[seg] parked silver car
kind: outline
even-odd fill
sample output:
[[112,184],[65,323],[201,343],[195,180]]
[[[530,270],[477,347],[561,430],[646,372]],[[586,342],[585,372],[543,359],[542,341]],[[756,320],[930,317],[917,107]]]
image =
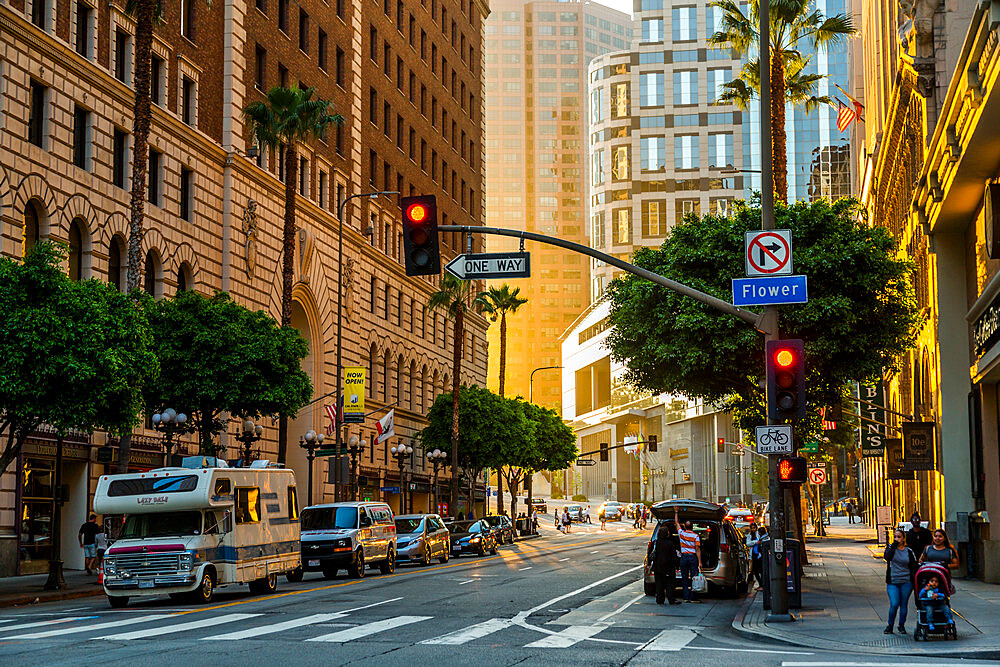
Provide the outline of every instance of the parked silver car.
[[[647,595],[655,595],[655,583],[652,571],[651,557],[660,523],[665,522],[673,528],[674,510],[677,509],[678,518],[682,523],[690,520],[693,525],[693,531],[700,536],[701,561],[702,571],[711,587],[725,589],[733,595],[746,593],[752,575],[750,561],[740,532],[726,519],[726,509],[721,505],[706,501],[687,499],[671,499],[652,505],[653,516],[657,519],[657,529],[654,529],[648,545],[644,566],[644,590]],[[678,572],[677,581],[679,586],[680,577]]]
[[439,558],[441,563],[447,563],[450,557],[450,534],[440,516],[436,514],[411,514],[395,516],[395,521],[397,540],[397,561],[413,561],[428,566],[433,558]]

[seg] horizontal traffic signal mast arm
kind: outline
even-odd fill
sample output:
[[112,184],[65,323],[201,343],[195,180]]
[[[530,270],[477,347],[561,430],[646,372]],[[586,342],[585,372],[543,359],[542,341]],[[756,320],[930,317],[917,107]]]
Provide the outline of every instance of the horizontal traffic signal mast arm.
[[577,455],[578,459],[582,457],[609,451],[613,449],[623,448],[627,446],[633,446],[641,444],[648,444],[648,441],[644,440],[643,441],[639,441],[620,444],[606,447],[607,448],[593,450],[586,452],[582,452]]
[[440,225],[437,230],[444,232],[477,233],[512,237],[539,242],[560,247],[589,256],[694,299],[724,313],[731,315],[754,326],[759,332],[766,335],[772,333],[766,323],[764,315],[745,310],[723,300],[693,288],[584,245],[537,233],[501,228],[458,225]]
[[877,408],[878,409],[901,417],[910,421],[916,421],[915,415],[898,412],[873,402],[848,395],[847,400]]

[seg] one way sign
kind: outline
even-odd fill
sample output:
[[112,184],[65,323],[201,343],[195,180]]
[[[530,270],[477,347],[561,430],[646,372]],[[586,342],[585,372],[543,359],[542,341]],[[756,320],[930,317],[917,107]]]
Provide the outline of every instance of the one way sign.
[[530,276],[530,254],[526,252],[511,252],[507,253],[486,253],[459,255],[446,265],[445,269],[457,278],[465,280],[476,279],[526,278]]

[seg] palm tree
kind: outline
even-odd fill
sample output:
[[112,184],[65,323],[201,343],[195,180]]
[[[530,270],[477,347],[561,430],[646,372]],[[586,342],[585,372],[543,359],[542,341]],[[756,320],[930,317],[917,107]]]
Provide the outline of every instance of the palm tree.
[[[263,149],[278,149],[284,147],[284,191],[285,198],[282,245],[282,303],[281,324],[286,327],[291,325],[296,219],[297,145],[301,142],[316,138],[324,138],[328,125],[343,123],[343,117],[331,111],[330,101],[312,98],[316,88],[299,89],[297,85],[290,88],[274,87],[269,90],[264,101],[253,102],[244,108],[243,115],[257,144]],[[287,448],[287,416],[281,415],[279,421],[278,461],[284,464]]]
[[[814,0],[769,0],[770,50],[771,69],[770,88],[770,121],[773,140],[773,185],[776,196],[787,203],[787,156],[785,126],[785,104],[803,107],[807,113],[831,101],[829,97],[813,95],[816,85],[825,75],[804,73],[810,59],[799,50],[803,43],[816,50],[839,44],[856,32],[852,18],[844,13],[828,17],[813,8]],[[723,11],[719,30],[709,38],[709,44],[719,47],[730,48],[745,62],[737,78],[723,85],[725,90],[716,102],[722,104],[734,104],[743,111],[747,110],[749,103],[760,91],[759,30],[759,0],[751,0],[748,14],[744,14],[737,0],[720,0],[711,4]],[[759,54],[754,57],[748,57],[755,52]]]
[[[461,280],[445,272],[441,281],[440,289],[429,297],[427,309],[432,310],[444,310],[454,321],[453,335],[452,418],[451,449],[450,453],[452,470],[451,501],[451,511],[454,515],[458,505],[459,458],[458,452],[459,424],[459,392],[466,313],[471,309],[482,311],[488,306],[483,293],[474,293],[471,281]],[[473,500],[470,495],[470,507]]]
[[[520,287],[512,288],[505,282],[499,287],[490,287],[485,295],[486,306],[482,309],[493,322],[500,321],[499,389],[499,395],[504,398],[505,382],[507,330],[507,314],[513,315],[529,299],[519,297]],[[503,514],[502,476],[499,467],[496,471],[497,481],[498,513]]]

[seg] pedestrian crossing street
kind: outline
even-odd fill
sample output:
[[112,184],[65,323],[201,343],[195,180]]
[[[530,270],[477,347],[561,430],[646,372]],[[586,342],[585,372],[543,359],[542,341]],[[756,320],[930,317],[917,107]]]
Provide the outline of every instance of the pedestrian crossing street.
[[0,619],[0,643],[7,644],[46,640],[51,641],[132,642],[156,638],[178,639],[217,642],[260,638],[312,643],[345,643],[362,641],[397,642],[402,645],[437,646],[461,646],[484,640],[494,646],[498,641],[531,649],[568,649],[591,639],[595,647],[601,644],[643,651],[680,651],[697,637],[692,630],[649,630],[650,638],[631,641],[616,639],[613,631],[601,638],[601,633],[613,627],[612,623],[540,627],[517,623],[514,619],[492,618],[444,633],[440,630],[457,619],[418,615],[381,615],[362,618],[352,613],[374,605],[356,609],[294,616],[281,615],[282,620],[271,622],[273,614],[217,611],[211,612],[132,613],[112,612],[84,616],[23,620],[16,618]]

